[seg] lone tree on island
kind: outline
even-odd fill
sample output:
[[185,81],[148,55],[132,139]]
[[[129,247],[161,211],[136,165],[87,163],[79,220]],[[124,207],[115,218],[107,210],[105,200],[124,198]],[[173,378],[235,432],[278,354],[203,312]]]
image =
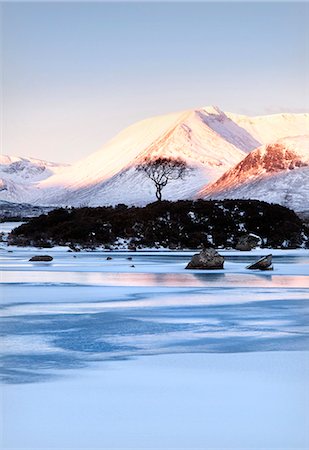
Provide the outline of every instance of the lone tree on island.
[[162,189],[167,185],[169,181],[179,179],[183,180],[188,174],[190,170],[185,161],[179,158],[158,157],[154,159],[146,157],[141,163],[137,165],[136,170],[142,172],[152,180],[155,186],[156,190],[155,194],[158,201],[162,201]]

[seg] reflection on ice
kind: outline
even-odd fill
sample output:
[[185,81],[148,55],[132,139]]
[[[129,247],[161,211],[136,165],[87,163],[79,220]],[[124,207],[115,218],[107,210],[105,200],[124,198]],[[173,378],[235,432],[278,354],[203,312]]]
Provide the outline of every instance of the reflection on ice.
[[18,284],[26,283],[39,284],[53,284],[89,286],[143,286],[194,287],[204,286],[215,287],[245,287],[250,286],[250,288],[259,287],[309,287],[309,280],[308,276],[302,275],[282,275],[258,273],[227,273],[223,271],[219,271],[215,273],[211,271],[200,273],[139,273],[73,272],[42,271],[30,272],[7,271],[2,273],[2,282]]

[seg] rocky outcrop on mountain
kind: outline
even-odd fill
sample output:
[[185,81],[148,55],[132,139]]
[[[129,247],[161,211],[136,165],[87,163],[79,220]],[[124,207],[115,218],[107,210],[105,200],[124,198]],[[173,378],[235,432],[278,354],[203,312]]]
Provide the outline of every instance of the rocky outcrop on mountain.
[[224,174],[215,182],[204,187],[200,192],[198,196],[206,199],[243,199],[247,198],[262,199],[270,203],[277,203],[295,210],[296,211],[302,211],[308,208],[309,200],[309,135],[307,136],[301,136],[285,138],[274,143],[263,146],[253,151],[234,167],[229,170]]
[[203,249],[200,253],[193,255],[191,260],[186,267],[186,269],[223,269],[224,261],[224,257],[219,254],[214,248]]

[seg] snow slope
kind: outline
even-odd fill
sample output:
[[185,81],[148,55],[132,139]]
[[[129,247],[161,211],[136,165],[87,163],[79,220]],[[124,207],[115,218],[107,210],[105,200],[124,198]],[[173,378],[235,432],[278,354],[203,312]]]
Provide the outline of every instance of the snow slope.
[[309,126],[309,114],[307,113],[294,114],[290,113],[277,114],[261,116],[251,117],[231,113],[227,113],[227,117],[236,123],[240,127],[247,131],[260,145],[274,142],[284,137],[300,136],[303,135],[308,134]]
[[1,199],[12,201],[22,202],[31,196],[32,192],[32,187],[42,180],[43,180],[61,172],[65,168],[69,167],[69,165],[55,163],[33,158],[13,156],[0,155],[0,191]]
[[303,211],[309,208],[309,135],[290,137],[281,139],[272,144],[265,145],[255,150],[234,167],[221,176],[217,181],[204,187],[197,196],[208,199],[239,198],[247,198],[258,199],[274,203],[278,203],[298,211]]
[[30,180],[31,182],[45,179],[59,172],[70,165],[55,163],[33,158],[29,158],[14,156],[0,155],[0,178],[4,177],[11,180],[15,181],[19,181]]
[[191,197],[202,187],[205,182],[214,180],[230,167],[241,160],[245,155],[244,151],[225,139],[206,124],[204,119],[208,114],[205,109],[203,115],[201,109],[147,119],[131,126],[120,133],[100,150],[61,173],[45,180],[37,185],[37,191],[33,192],[32,201],[42,204],[73,205],[92,205],[124,203],[147,203],[155,200],[153,186],[144,175],[135,171],[134,167],[146,156],[154,157],[158,156],[181,157],[193,168],[190,175],[185,181],[172,183],[165,190],[164,197],[173,199]]
[[214,181],[239,162],[251,151],[263,144],[272,142],[278,138],[303,134],[309,126],[309,114],[282,114],[270,116],[249,117],[223,112],[217,107],[211,106],[147,119],[129,126],[96,152],[67,168],[44,179],[33,178],[30,184],[25,184],[22,188],[14,182],[9,189],[0,191],[0,199],[11,201],[19,201],[43,205],[87,205],[91,206],[122,203],[133,204],[144,204],[155,200],[154,190],[151,182],[141,173],[135,172],[135,166],[146,156],[182,157],[192,169],[190,175],[183,181],[173,181],[163,190],[163,197],[172,200],[194,197],[205,185]]

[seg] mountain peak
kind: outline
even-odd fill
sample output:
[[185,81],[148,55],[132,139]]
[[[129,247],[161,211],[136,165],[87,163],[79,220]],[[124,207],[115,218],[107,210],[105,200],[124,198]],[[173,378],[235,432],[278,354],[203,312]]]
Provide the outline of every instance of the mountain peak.
[[226,116],[225,114],[218,106],[214,105],[209,105],[211,106],[206,106],[199,109],[198,111],[202,112],[205,114],[213,116]]
[[[303,159],[292,155],[292,149],[299,155],[294,148],[296,144],[295,136],[303,134],[308,128],[308,117],[296,114],[288,117],[280,116],[250,117],[224,112],[217,106],[213,105],[150,118],[131,125],[108,142],[99,150],[69,167],[59,170],[51,164],[32,160],[10,161],[5,157],[0,166],[0,178],[4,181],[0,199],[25,202],[35,204],[64,206],[85,204],[93,206],[122,203],[140,205],[155,200],[153,186],[149,180],[136,172],[135,167],[141,159],[151,156],[181,158],[193,169],[186,180],[170,183],[165,189],[164,198],[172,200],[194,198],[207,183],[212,183],[241,161],[247,161],[247,154],[264,145],[269,145],[267,164],[275,166],[278,159],[283,160],[292,156],[289,161],[282,164],[296,167],[295,173],[302,169]],[[285,136],[292,136],[289,146],[289,153],[282,154],[271,146]],[[304,140],[299,140],[297,147],[304,148]],[[254,169],[263,167],[259,163]],[[236,184],[242,181],[237,177]]]

